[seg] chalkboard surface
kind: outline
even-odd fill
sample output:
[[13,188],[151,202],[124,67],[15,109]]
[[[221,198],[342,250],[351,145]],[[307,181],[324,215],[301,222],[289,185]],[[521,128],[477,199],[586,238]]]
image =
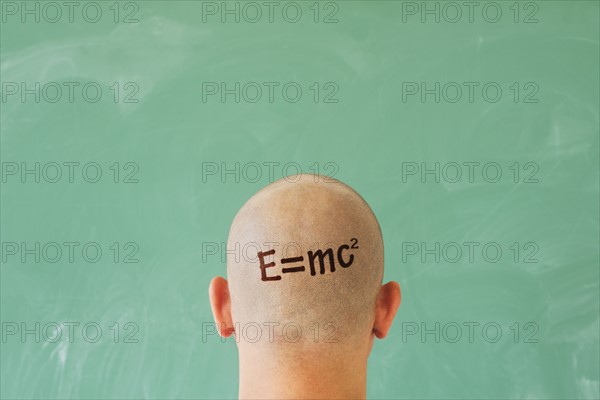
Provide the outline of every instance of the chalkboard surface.
[[389,337],[376,343],[369,363],[368,397],[391,399],[599,399],[599,3],[595,1],[400,2],[396,1],[197,2],[193,1],[72,2],[1,1],[1,322],[1,397],[34,399],[233,398],[237,397],[237,351],[232,338],[224,343],[206,327],[212,320],[206,289],[212,276],[225,274],[226,252],[225,241],[234,214],[251,195],[274,180],[300,172],[333,176],[354,187],[371,205],[381,224],[385,243],[386,279],[399,281],[404,299]]

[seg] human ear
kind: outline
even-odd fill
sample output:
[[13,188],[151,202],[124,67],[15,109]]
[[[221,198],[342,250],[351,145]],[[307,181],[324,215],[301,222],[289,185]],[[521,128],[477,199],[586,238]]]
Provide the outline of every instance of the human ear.
[[401,301],[401,296],[400,287],[397,282],[391,281],[381,287],[376,303],[375,318],[372,332],[377,338],[382,339],[386,337],[391,326]]
[[214,319],[219,331],[219,334],[223,337],[229,337],[234,331],[233,322],[231,314],[231,303],[229,289],[227,280],[219,276],[214,278],[213,278],[209,286],[209,298]]

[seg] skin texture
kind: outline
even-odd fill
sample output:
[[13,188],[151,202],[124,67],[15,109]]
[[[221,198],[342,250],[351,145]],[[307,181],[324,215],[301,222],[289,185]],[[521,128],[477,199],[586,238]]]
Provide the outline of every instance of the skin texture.
[[[366,364],[375,338],[386,337],[400,302],[400,288],[395,281],[382,286],[383,268],[383,244],[380,227],[368,204],[350,187],[336,180],[314,175],[301,175],[282,179],[267,186],[247,201],[237,214],[231,226],[227,248],[237,250],[228,253],[227,266],[228,281],[220,277],[214,278],[208,291],[215,320],[222,336],[235,335],[240,361],[240,398],[366,398]],[[334,271],[325,252],[322,271],[319,257],[313,257],[314,275],[310,274],[310,256],[331,249]],[[276,253],[263,257],[263,264],[276,263],[262,271],[258,251],[266,252],[274,248]],[[303,256],[303,260],[283,265],[280,259]],[[282,268],[305,266],[305,271],[284,273]]]

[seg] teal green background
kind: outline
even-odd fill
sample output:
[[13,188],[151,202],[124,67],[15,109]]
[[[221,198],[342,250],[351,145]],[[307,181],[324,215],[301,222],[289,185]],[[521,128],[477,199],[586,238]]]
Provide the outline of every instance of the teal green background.
[[[7,163],[98,162],[104,174],[98,183],[87,183],[77,174],[75,182],[39,183],[10,175],[1,187],[1,242],[98,242],[105,252],[99,262],[37,262],[5,254],[1,269],[1,320],[34,327],[36,322],[97,322],[104,331],[98,343],[85,342],[77,329],[72,344],[64,336],[56,343],[11,335],[1,343],[1,398],[235,398],[237,394],[237,355],[234,341],[202,340],[202,324],[212,320],[206,291],[211,277],[225,274],[224,251],[207,255],[206,243],[224,244],[233,215],[250,196],[270,182],[266,166],[257,182],[202,173],[208,162],[220,165],[277,162],[274,179],[284,176],[283,165],[295,161],[307,174],[334,164],[336,177],[355,188],[369,203],[380,221],[385,243],[386,279],[400,282],[403,300],[389,337],[375,344],[368,370],[368,398],[475,399],[599,399],[599,174],[599,3],[595,1],[539,1],[536,23],[522,23],[526,2],[520,3],[520,21],[515,24],[509,2],[499,2],[504,13],[499,23],[488,23],[476,12],[474,22],[420,21],[418,15],[403,22],[401,1],[338,1],[337,23],[314,23],[310,2],[299,2],[305,14],[298,24],[285,22],[278,13],[274,22],[221,22],[215,17],[202,22],[202,3],[189,1],[139,1],[138,23],[114,23],[108,2],[100,2],[107,17],[92,25],[76,14],[75,23],[22,22],[10,16],[1,26],[1,82],[97,82],[105,89],[101,101],[22,102],[14,95],[1,103],[1,155],[4,173]],[[202,82],[298,82],[304,90],[302,99],[294,104],[277,97],[274,102],[221,101],[216,96],[203,103]],[[497,82],[505,91],[496,104],[477,96],[473,102],[421,101],[417,95],[404,102],[401,82]],[[470,162],[498,162],[504,175],[494,184],[476,175],[474,182],[402,176],[403,163]],[[407,242],[427,243],[497,242],[503,250],[501,261],[488,263],[478,252],[474,260],[447,261],[403,253]],[[432,335],[406,335],[407,326],[443,327],[450,323],[479,322],[472,343],[464,336],[455,343]],[[113,102],[109,88],[114,82],[138,84],[137,103]],[[138,263],[113,262],[108,245],[136,242]],[[114,183],[110,164],[136,162],[138,183]],[[537,83],[536,103],[514,102],[509,85]],[[337,84],[336,103],[314,102],[309,85]],[[536,183],[514,182],[510,165],[537,164]],[[483,337],[480,328],[491,321],[502,327],[502,338],[494,343]],[[137,343],[123,343],[127,322],[138,324]],[[524,263],[525,243],[537,245],[534,263]],[[109,328],[117,321],[121,326],[118,344]],[[510,248],[515,241],[522,247],[517,263]],[[511,327],[520,324],[517,344]],[[533,337],[523,326],[538,327]]]

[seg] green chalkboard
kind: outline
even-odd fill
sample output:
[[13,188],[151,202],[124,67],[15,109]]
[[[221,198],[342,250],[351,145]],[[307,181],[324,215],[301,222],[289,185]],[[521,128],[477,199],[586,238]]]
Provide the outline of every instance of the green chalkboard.
[[376,342],[369,362],[367,395],[379,399],[599,399],[599,1],[552,1],[440,2],[364,1],[226,2],[144,1],[77,2],[1,1],[1,323],[1,398],[14,399],[236,398],[238,389],[236,344],[205,331],[212,318],[206,290],[213,275],[225,275],[226,240],[230,223],[240,207],[254,193],[274,180],[301,172],[334,176],[356,189],[371,205],[381,224],[385,245],[385,278],[401,284],[403,300],[389,337]]

